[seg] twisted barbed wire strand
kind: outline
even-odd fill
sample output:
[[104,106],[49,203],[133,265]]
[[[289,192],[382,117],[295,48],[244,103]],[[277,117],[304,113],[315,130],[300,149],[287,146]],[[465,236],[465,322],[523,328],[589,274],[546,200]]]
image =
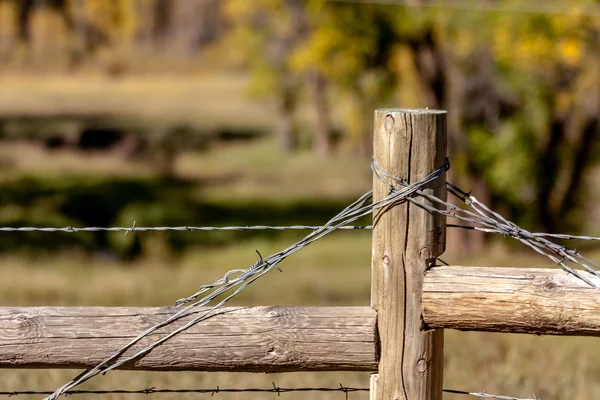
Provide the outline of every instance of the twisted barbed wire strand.
[[[291,230],[316,230],[322,227],[313,225],[298,225],[276,226],[261,225],[245,226],[159,226],[155,227],[135,226],[135,221],[131,227],[73,227],[69,226],[63,227],[34,227],[30,226],[20,227],[7,227],[9,226],[0,227],[0,232],[64,232],[68,233],[87,232],[123,232],[127,233],[134,232],[167,231],[239,231],[272,230],[280,231]],[[372,229],[371,225],[363,226],[343,226],[337,229],[344,230],[351,230]]]
[[[590,273],[600,278],[600,266],[573,249],[569,249],[549,240],[543,235],[535,235],[528,231],[507,220],[499,214],[493,211],[470,194],[462,191],[456,187],[448,183],[448,185],[454,195],[475,210],[485,218],[490,216],[494,219],[502,221],[505,228],[501,233],[514,238],[529,246],[541,254],[544,254],[566,270],[600,291],[599,287],[584,275],[579,274],[576,270],[565,264],[565,260],[580,266]],[[548,254],[548,250],[553,254]]]
[[[248,269],[237,269],[227,272],[224,277],[211,284],[201,286],[198,291],[189,297],[178,300],[176,306],[188,305],[162,322],[146,330],[117,350],[110,356],[94,367],[83,372],[59,388],[45,400],[53,400],[78,385],[101,373],[103,374],[143,355],[165,342],[182,331],[209,317],[220,307],[255,281],[278,266],[281,261],[313,242],[335,230],[377,210],[403,202],[411,195],[415,193],[421,188],[438,178],[450,167],[447,159],[444,165],[420,181],[391,192],[388,196],[378,201],[365,205],[372,197],[372,191],[367,192],[320,228],[313,231],[301,240],[281,251],[265,258],[261,258]],[[193,308],[203,306],[207,304],[217,297],[234,289],[235,290],[211,308],[197,316],[181,327],[168,334],[130,356],[118,359],[126,351],[146,336],[180,318]],[[204,297],[198,298],[208,292]],[[239,274],[233,278],[229,277]]]
[[[554,236],[549,234],[533,234],[508,220],[479,201],[469,193],[463,191],[450,183],[446,182],[447,192],[459,199],[473,210],[474,212],[459,207],[422,191],[418,190],[416,194],[441,207],[423,203],[413,197],[406,199],[411,203],[432,213],[438,213],[448,217],[457,219],[480,226],[469,226],[465,228],[491,233],[495,233],[514,238],[535,251],[547,257],[568,272],[600,291],[600,286],[566,263],[567,261],[579,266],[600,279],[600,265],[590,260],[575,250],[567,248],[551,241],[547,238]],[[386,178],[403,187],[407,185],[405,181],[390,174],[374,162],[373,167],[377,177],[383,181],[391,190],[395,189],[394,185],[389,183]],[[464,227],[459,225],[453,225],[453,227]]]
[[[290,230],[316,230],[322,227],[321,225],[275,225],[221,226],[137,226],[133,225],[130,227],[75,227],[70,226],[62,227],[38,227],[28,226],[20,227],[0,226],[0,232],[63,232],[68,233],[91,232],[123,232],[128,233],[132,232],[173,231],[244,231],[267,230],[283,231]],[[558,234],[534,232],[530,234],[536,237],[546,237],[558,239],[569,240],[600,241],[600,237],[581,235]],[[374,227],[371,225],[359,225],[355,226],[349,225],[339,227],[338,230],[370,230]],[[447,227],[456,228],[471,229],[489,233],[499,233],[495,230],[488,231],[484,228],[477,228],[470,226],[466,226],[451,224],[447,224]]]

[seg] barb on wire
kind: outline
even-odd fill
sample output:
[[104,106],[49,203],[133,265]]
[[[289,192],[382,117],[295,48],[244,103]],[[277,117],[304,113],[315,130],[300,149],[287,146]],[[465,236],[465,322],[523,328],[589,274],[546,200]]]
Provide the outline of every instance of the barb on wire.
[[[260,259],[247,269],[235,269],[228,272],[220,279],[210,284],[201,286],[198,291],[190,296],[177,301],[176,306],[182,307],[179,311],[162,322],[146,330],[117,350],[98,365],[83,372],[48,396],[45,400],[53,400],[96,375],[105,373],[146,354],[169,339],[201,321],[213,316],[216,310],[255,281],[278,266],[283,260],[317,240],[334,231],[378,210],[404,202],[411,195],[417,193],[419,189],[438,178],[450,167],[447,160],[444,165],[420,181],[391,191],[389,195],[382,199],[368,204],[372,197],[372,191],[367,192],[322,226],[310,233],[298,242],[279,252],[264,258],[259,254]],[[125,352],[145,337],[163,327],[185,316],[194,308],[206,305],[221,295],[226,296],[220,301],[185,324],[158,340],[127,357],[123,356]],[[370,166],[375,171],[375,162]]]
[[[134,220],[132,227],[73,227],[69,226],[65,227],[0,227],[0,232],[65,232],[69,233],[84,232],[124,232],[126,235],[131,232],[168,231],[242,231],[265,230],[275,230],[279,231],[290,230],[316,230],[324,227],[323,226],[305,225],[273,226],[260,225],[248,226],[166,226],[150,227],[136,226]],[[372,225],[358,226],[347,225],[337,228],[343,230],[353,230],[372,229]]]
[[[345,386],[340,383],[338,387],[297,387],[293,388],[285,387],[279,387],[273,382],[272,387],[266,388],[222,388],[217,386],[210,388],[172,389],[167,388],[163,389],[158,389],[154,387],[130,390],[126,389],[100,390],[71,390],[64,393],[66,395],[92,395],[127,394],[142,394],[146,395],[157,394],[210,394],[211,396],[221,393],[276,393],[278,396],[283,393],[306,392],[337,392],[344,393],[347,399],[349,393],[360,392],[369,392],[369,387],[351,387]],[[540,400],[534,394],[532,399],[519,398],[510,396],[495,395],[484,392],[472,392],[457,390],[443,389],[446,393],[483,398],[488,398],[502,400]],[[48,395],[54,393],[50,391],[34,391],[27,390],[23,391],[0,391],[0,396],[37,395]]]
[[[535,251],[547,257],[567,271],[597,290],[600,291],[600,286],[574,266],[578,266],[596,277],[600,279],[600,266],[573,249],[569,249],[549,240],[557,235],[532,233],[518,226],[492,210],[469,193],[446,181],[447,192],[462,201],[469,209],[461,208],[448,202],[417,189],[416,193],[430,203],[421,202],[414,197],[406,199],[411,203],[433,213],[437,213],[469,223],[474,225],[465,228],[490,233],[495,233],[514,238]],[[407,183],[401,179],[393,176],[375,164],[376,175],[388,185],[392,187],[384,177],[388,178],[399,185],[406,187]],[[450,225],[454,227],[465,227],[462,225]]]

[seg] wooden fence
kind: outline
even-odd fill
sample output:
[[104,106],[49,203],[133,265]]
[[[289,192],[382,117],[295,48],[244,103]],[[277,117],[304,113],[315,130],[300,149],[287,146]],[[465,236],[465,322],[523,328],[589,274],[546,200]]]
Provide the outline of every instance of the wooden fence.
[[[594,288],[561,270],[448,266],[431,266],[445,248],[445,218],[425,211],[407,202],[374,216],[372,263],[371,307],[230,307],[221,309],[217,315],[179,334],[147,355],[123,366],[127,369],[160,371],[171,370],[280,372],[285,371],[372,371],[371,399],[433,400],[442,398],[443,364],[443,328],[466,330],[563,335],[600,335],[600,297]],[[0,368],[80,368],[94,366],[140,332],[172,315],[176,308],[84,307],[0,307]],[[446,154],[446,112],[431,110],[384,109],[375,111],[374,160],[384,169],[411,182],[422,178],[442,165]],[[428,186],[426,192],[445,200],[445,181],[443,176]],[[389,189],[378,179],[374,179],[374,201],[386,197]],[[144,339],[148,343],[170,331],[168,326]],[[600,281],[590,275],[590,279],[600,285]]]

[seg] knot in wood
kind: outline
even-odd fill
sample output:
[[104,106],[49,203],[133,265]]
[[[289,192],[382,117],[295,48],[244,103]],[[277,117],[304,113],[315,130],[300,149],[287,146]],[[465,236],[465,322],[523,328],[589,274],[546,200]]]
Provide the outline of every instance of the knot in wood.
[[424,247],[420,249],[420,259],[424,261],[428,261],[432,258],[430,249],[428,247]]
[[31,315],[20,313],[11,318],[5,327],[0,324],[0,341],[20,340],[31,339],[36,339],[42,336],[43,328],[43,324],[41,320],[34,315]]
[[284,315],[282,313],[278,308],[272,307],[273,308],[266,313],[267,317],[272,318],[278,318]]
[[273,356],[277,356],[277,352],[275,346],[269,346],[267,350],[267,355]]
[[390,261],[388,256],[386,255],[384,255],[383,260],[384,265],[386,265],[386,266],[390,264]]
[[139,314],[135,316],[135,319],[141,328],[146,328],[150,327],[154,325],[148,318],[146,315],[143,315]]
[[28,320],[28,316],[24,314],[19,314],[13,318],[13,321],[17,323],[23,323],[27,321]]
[[387,133],[391,133],[395,123],[395,120],[392,115],[389,114],[385,117],[384,122],[384,127],[387,132]]
[[558,286],[554,281],[550,280],[546,280],[543,285],[543,289],[546,291],[554,291],[557,287]]
[[418,372],[423,373],[425,373],[427,370],[428,369],[426,360],[424,359],[420,359],[417,364],[416,367]]

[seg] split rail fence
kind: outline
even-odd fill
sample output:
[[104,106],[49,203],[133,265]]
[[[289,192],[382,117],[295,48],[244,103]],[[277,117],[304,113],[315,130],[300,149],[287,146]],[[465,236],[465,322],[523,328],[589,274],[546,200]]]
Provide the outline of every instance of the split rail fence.
[[[371,371],[371,399],[434,400],[442,398],[443,364],[443,329],[562,335],[600,335],[600,297],[596,289],[571,274],[555,269],[496,268],[435,265],[436,258],[445,251],[445,217],[406,202],[373,215],[371,305],[363,307],[229,307],[219,309],[216,315],[180,333],[142,357],[125,364],[120,368],[157,371],[176,370],[278,372],[303,371]],[[95,366],[140,332],[163,321],[177,311],[176,307],[153,308],[105,307],[0,307],[0,368],[86,368]],[[375,112],[374,161],[391,174],[415,182],[438,168],[446,161],[446,112],[431,110],[380,109]],[[428,184],[423,191],[441,199],[446,199],[445,180],[443,176]],[[389,186],[374,177],[374,202],[389,195]],[[150,342],[170,331],[167,325],[143,340]],[[200,309],[183,318],[190,320],[204,311]],[[598,286],[600,279],[582,272]]]

